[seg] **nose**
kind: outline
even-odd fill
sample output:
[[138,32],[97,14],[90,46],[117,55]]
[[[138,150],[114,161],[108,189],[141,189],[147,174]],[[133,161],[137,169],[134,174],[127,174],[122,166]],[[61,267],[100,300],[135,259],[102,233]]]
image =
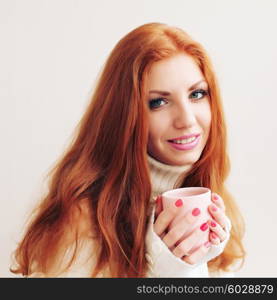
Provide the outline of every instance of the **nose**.
[[194,126],[196,122],[195,114],[193,108],[188,101],[183,99],[177,106],[176,104],[176,110],[175,110],[173,118],[174,122],[174,126],[177,128],[189,128]]

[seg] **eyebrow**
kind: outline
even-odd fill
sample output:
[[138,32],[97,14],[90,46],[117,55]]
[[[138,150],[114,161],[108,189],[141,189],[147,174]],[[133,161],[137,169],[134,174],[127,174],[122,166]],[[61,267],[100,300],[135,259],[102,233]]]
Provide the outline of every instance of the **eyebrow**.
[[[170,95],[170,92],[157,90],[152,90],[148,93],[155,93],[160,94],[165,96]],[[208,83],[204,80],[201,80],[197,82],[192,85],[188,90],[189,91],[191,91],[195,89],[199,84],[203,82],[207,84]]]

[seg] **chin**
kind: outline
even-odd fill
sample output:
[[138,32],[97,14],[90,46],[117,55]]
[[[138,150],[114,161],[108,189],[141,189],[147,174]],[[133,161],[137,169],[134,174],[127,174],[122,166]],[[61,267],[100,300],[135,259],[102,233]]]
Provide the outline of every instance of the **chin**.
[[183,158],[173,160],[171,159],[166,161],[170,161],[170,163],[167,163],[173,165],[180,166],[188,164],[193,164],[199,160],[200,156],[199,154],[195,155],[196,154],[188,155],[185,154]]

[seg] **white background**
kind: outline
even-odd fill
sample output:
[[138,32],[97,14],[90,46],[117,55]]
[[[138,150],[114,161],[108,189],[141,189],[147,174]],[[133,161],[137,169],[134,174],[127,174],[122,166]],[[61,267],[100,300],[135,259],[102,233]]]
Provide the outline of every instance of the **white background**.
[[0,0],[0,34],[1,38],[0,55],[1,147],[0,164],[1,199],[0,216],[0,277],[15,277],[9,271],[10,257],[21,235],[26,218],[44,188],[43,178],[64,149],[89,100],[95,80],[108,55],[119,39],[138,26],[150,22],[161,22],[180,27],[202,43],[212,58],[221,88],[229,133],[229,150],[232,166],[227,186],[236,198],[246,220],[246,233],[244,241],[247,252],[246,263],[236,275],[242,277],[277,277],[276,255],[277,251],[276,157],[277,149],[276,137],[277,127],[276,117],[277,57],[277,0],[228,1],[204,0],[141,0],[137,1],[47,0]]

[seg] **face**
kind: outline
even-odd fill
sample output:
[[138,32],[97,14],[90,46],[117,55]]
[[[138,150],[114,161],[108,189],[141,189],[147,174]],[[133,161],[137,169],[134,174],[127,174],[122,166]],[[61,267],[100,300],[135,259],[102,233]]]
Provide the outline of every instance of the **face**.
[[[199,68],[192,58],[188,55],[184,54],[179,54],[170,58],[154,63],[150,69],[149,76],[146,83],[147,98],[149,110],[149,121],[148,154],[164,164],[180,166],[187,164],[193,164],[198,160],[206,144],[209,135],[211,120],[211,112],[208,91],[208,85]],[[195,135],[190,139],[183,139],[180,145],[169,141],[187,135]]]

